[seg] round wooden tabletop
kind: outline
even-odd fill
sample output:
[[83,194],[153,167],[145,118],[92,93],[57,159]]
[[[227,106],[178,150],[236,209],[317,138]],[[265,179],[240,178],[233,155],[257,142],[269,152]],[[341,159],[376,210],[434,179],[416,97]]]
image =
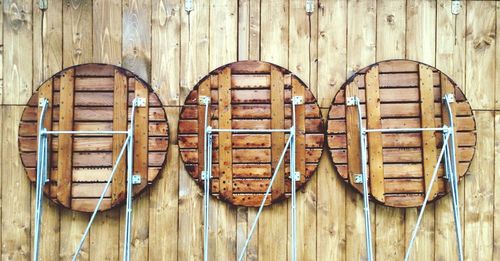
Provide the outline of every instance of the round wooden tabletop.
[[[133,194],[136,195],[148,187],[160,173],[165,163],[168,145],[168,125],[166,115],[159,99],[149,86],[130,71],[113,65],[97,64],[85,64],[68,68],[56,74],[41,85],[29,101],[23,112],[19,128],[19,147],[21,159],[30,180],[34,182],[36,178],[37,142],[40,108],[38,104],[41,98],[47,99],[49,105],[43,125],[47,130],[98,131],[126,131],[130,124],[132,102],[135,97],[145,98],[145,105],[136,109],[134,119],[134,142],[133,173],[141,176],[141,183],[133,185]],[[101,135],[89,134],[61,134],[49,136],[49,180],[44,189],[45,194],[55,203],[77,211],[89,212],[93,211],[111,173],[113,166],[125,140],[126,134]],[[118,166],[110,187],[99,210],[106,210],[124,202],[126,193],[126,155],[124,155]]]
[[[456,101],[452,105],[457,151],[457,172],[461,179],[467,172],[475,151],[476,138],[474,117],[470,106],[463,93],[449,77],[435,68],[418,62],[406,60],[391,60],[377,63],[364,68],[351,77],[336,94],[329,111],[327,136],[329,151],[335,167],[342,179],[358,191],[362,193],[362,185],[357,181],[355,176],[361,173],[359,130],[357,106],[348,106],[348,97],[359,97],[361,104],[361,112],[363,119],[363,126],[369,129],[392,128],[431,128],[449,125],[449,117],[441,98],[446,94],[453,94]],[[399,133],[391,132],[387,133],[373,132],[367,134],[367,159],[368,163],[370,198],[381,204],[396,207],[413,207],[422,205],[425,193],[431,180],[433,170],[442,146],[442,132],[425,131],[421,132]],[[443,178],[443,164],[438,172],[438,179],[432,189],[430,199],[432,201],[446,194],[449,189],[447,180]]]
[[[252,61],[242,61],[225,65],[213,71],[199,82],[189,94],[182,109],[179,122],[178,135],[181,157],[190,176],[202,187],[203,181],[199,175],[203,169],[204,145],[204,121],[205,105],[199,104],[199,96],[211,97],[208,115],[209,123],[213,128],[232,129],[282,129],[291,127],[292,117],[291,96],[304,96],[304,104],[296,105],[296,153],[297,169],[302,175],[298,187],[302,186],[311,178],[317,167],[322,153],[324,140],[324,129],[319,107],[312,93],[299,78],[284,68],[266,62]],[[288,137],[283,133],[274,132],[265,134],[245,133],[222,133],[214,135],[213,150],[213,161],[211,185],[211,194],[234,205],[257,207],[261,202]],[[279,169],[266,204],[269,205],[290,196],[289,157],[285,157],[284,166]],[[223,144],[223,149],[219,150],[219,144]]]

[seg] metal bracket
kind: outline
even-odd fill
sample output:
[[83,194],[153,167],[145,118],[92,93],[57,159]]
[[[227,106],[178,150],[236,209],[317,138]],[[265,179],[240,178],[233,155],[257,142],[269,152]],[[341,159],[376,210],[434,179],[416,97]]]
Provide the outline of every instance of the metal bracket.
[[295,105],[304,104],[304,100],[303,96],[293,96],[292,99],[292,103]]
[[462,5],[460,1],[456,0],[452,0],[451,3],[451,12],[453,15],[457,15],[460,14],[462,7]]
[[134,102],[137,108],[138,107],[146,107],[146,99],[142,97],[136,97],[134,100]]
[[210,104],[210,97],[206,96],[199,96],[198,101],[199,105],[205,105]]
[[314,0],[306,0],[305,9],[307,14],[312,14],[314,11]]
[[454,95],[452,93],[448,93],[443,96],[443,100],[448,101],[450,103],[452,103],[456,101]]
[[202,180],[206,180],[208,178],[207,175],[207,171],[202,171],[201,174],[201,178]]
[[142,177],[140,175],[136,174],[134,175],[132,175],[132,184],[135,185],[141,184]]
[[[300,179],[300,172],[291,172],[289,178],[295,181],[301,180]],[[292,174],[293,173],[295,174]]]
[[352,97],[346,97],[346,105],[349,106],[354,106],[358,104],[359,102],[359,98],[355,96],[350,96]]
[[38,104],[39,107],[41,107],[45,106],[48,102],[49,101],[45,98],[40,98]]
[[39,9],[44,10],[42,11],[47,10],[48,6],[48,1],[46,0],[39,0]]
[[185,0],[184,7],[185,11],[189,13],[194,10],[193,0]]
[[362,174],[355,174],[354,177],[354,182],[355,184],[359,184],[363,183],[363,179]]

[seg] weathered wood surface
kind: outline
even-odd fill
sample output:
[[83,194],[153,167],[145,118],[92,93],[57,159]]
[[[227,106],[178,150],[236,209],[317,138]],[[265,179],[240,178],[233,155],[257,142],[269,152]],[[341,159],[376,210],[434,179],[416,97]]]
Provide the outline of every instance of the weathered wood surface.
[[[296,112],[297,134],[297,167],[303,178],[299,183],[299,187],[311,178],[318,164],[324,142],[323,127],[319,108],[312,94],[297,77],[284,69],[268,63],[255,61],[243,61],[230,64],[217,69],[198,83],[188,96],[181,112],[178,135],[180,152],[188,172],[200,185],[204,182],[200,179],[200,161],[204,155],[203,144],[197,142],[203,132],[204,120],[204,107],[199,105],[197,91],[206,92],[205,88],[210,82],[211,90],[211,98],[209,118],[209,125],[215,128],[230,129],[247,128],[251,129],[288,128],[292,125],[291,95],[304,96],[305,104],[297,106]],[[212,193],[235,205],[250,206],[258,206],[265,191],[285,144],[287,135],[240,133],[218,133],[214,135]],[[276,184],[273,189],[267,205],[289,196],[290,188],[288,162],[290,157],[286,156]],[[261,78],[274,79],[263,83],[252,80]],[[287,78],[292,79],[287,82],[282,79]],[[196,112],[201,109],[203,113]]]
[[[129,71],[112,65],[87,64],[69,68],[54,75],[32,96],[24,110],[20,124],[19,147],[21,159],[30,180],[34,181],[36,166],[37,104],[39,93],[41,97],[48,97],[50,91],[51,128],[55,130],[115,130],[126,131],[130,123],[132,101],[135,96],[146,98],[146,107],[136,107],[134,133],[134,172],[142,176],[141,184],[134,186],[134,194],[138,194],[154,181],[165,163],[168,146],[168,126],[165,113],[158,98],[147,85]],[[75,210],[91,213],[95,205],[126,138],[126,134],[102,135],[79,134],[75,135],[64,134],[53,136],[50,146],[51,180],[56,185],[45,193],[56,203]],[[126,190],[126,156],[123,156],[118,169],[113,179],[111,188],[106,195],[101,211],[124,202]],[[82,84],[86,79],[91,79],[92,84]],[[110,85],[102,84],[109,81]],[[161,127],[157,129],[159,123]]]
[[[344,84],[335,97],[328,113],[328,127],[327,136],[330,155],[339,174],[346,182],[361,192],[361,187],[353,182],[352,175],[359,173],[359,148],[359,129],[354,129],[358,124],[358,114],[356,106],[345,106],[348,97],[360,96],[363,121],[363,125],[370,129],[385,128],[430,128],[439,127],[448,121],[447,111],[439,104],[442,91],[441,82],[448,84],[446,88],[454,94],[457,102],[453,103],[456,132],[458,171],[460,178],[464,176],[474,155],[476,139],[474,118],[470,106],[461,90],[445,75],[429,66],[406,60],[395,60],[381,62],[361,70]],[[433,131],[410,133],[369,133],[367,150],[368,154],[368,170],[370,177],[370,195],[377,201],[387,206],[404,207],[419,206],[428,187],[442,144],[442,133]],[[432,189],[431,201],[436,197],[440,197],[447,193],[446,182],[443,178],[443,171],[441,166],[438,179]],[[448,81],[442,81],[444,76]],[[377,74],[374,79],[373,72]]]

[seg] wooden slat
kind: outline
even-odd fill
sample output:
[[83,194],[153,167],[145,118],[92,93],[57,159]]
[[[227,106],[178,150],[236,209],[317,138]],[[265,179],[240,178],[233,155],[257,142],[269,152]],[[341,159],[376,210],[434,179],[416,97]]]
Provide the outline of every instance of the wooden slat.
[[[384,174],[382,148],[382,133],[378,132],[370,132],[368,135],[368,158],[370,178],[369,177],[371,195],[379,201],[384,203]],[[374,66],[365,74],[366,89],[367,129],[381,129],[380,97],[379,92],[379,73],[378,66]]]
[[[453,121],[454,126],[455,148],[456,153],[458,149],[459,140],[459,135],[457,134],[456,127],[457,123],[456,116],[456,102],[451,102],[450,107],[452,116],[450,120],[448,109],[445,102],[443,102],[442,111],[442,124],[445,125],[450,126],[451,120]],[[441,73],[440,75],[441,87],[441,98],[448,94],[452,94],[455,98],[455,89],[453,85],[445,74]],[[458,167],[458,157],[456,157],[456,161],[455,163]],[[459,173],[457,170],[457,178],[459,178]],[[452,138],[450,135],[450,139]]]
[[[57,200],[63,205],[67,207],[71,206],[72,161],[73,142],[71,134],[63,134],[59,136],[58,160],[57,187]],[[61,94],[59,128],[61,130],[73,130],[73,125],[74,81],[74,68],[65,72],[60,78],[61,86]]]
[[[433,78],[432,70],[427,66],[419,64],[419,84],[421,99],[421,128],[435,128],[434,111],[434,107]],[[422,131],[422,154],[424,170],[425,192],[429,189],[434,168],[437,163],[437,158],[436,139],[433,131]],[[429,199],[430,200],[434,199],[437,195],[438,189],[434,182],[431,188]]]
[[[117,70],[115,70],[114,79],[114,96],[113,119],[113,131],[127,130],[128,106],[127,92],[128,92],[127,78],[124,74]],[[126,152],[124,152],[113,177],[111,189],[112,193],[112,204],[120,202],[125,198],[126,186],[126,163],[127,161]],[[113,146],[112,161],[114,165],[124,144],[126,138],[126,134],[113,134]]]
[[[306,161],[304,159],[306,158],[305,141],[305,134],[306,130],[305,123],[305,105],[303,104],[296,105],[295,118],[295,131],[296,139],[295,143],[296,149],[296,168],[300,175],[300,182],[305,182],[305,165]],[[292,90],[293,96],[302,96],[305,100],[305,88],[303,84],[295,77],[293,77],[292,82]]]
[[[219,141],[220,145],[219,154],[220,174],[219,183],[222,198],[232,200],[233,189],[232,186],[232,141],[231,143],[232,135],[230,132],[221,132],[219,135]],[[219,91],[218,103],[219,117],[219,128],[224,129],[231,129],[231,68],[227,67],[222,70],[218,75]]]
[[[271,66],[271,129],[284,129],[284,90],[283,75],[281,71],[274,66]],[[273,132],[271,135],[271,153],[272,169],[274,173],[285,144],[285,137],[284,133],[278,132]],[[272,200],[275,200],[283,196],[285,188],[285,184],[284,161],[276,175],[271,192]]]
[[[42,126],[48,130],[52,130],[52,120],[53,98],[53,83],[52,79],[45,82],[39,89],[39,96],[38,94],[39,99],[46,98],[48,102],[47,108],[45,112],[45,118]],[[48,150],[47,160],[48,164],[47,169],[50,170],[51,168],[50,161],[51,163],[51,155],[52,135],[48,135],[47,139],[48,143]],[[40,119],[41,107],[38,107],[37,118],[37,127],[41,124],[39,120]],[[50,186],[46,186],[44,189],[45,193],[53,192],[54,187]],[[56,180],[57,174],[54,175],[51,171],[48,175],[51,180]],[[37,144],[34,144],[34,149],[37,150]]]
[[[351,184],[356,184],[354,181],[354,176],[361,173],[361,167],[360,138],[359,127],[358,111],[356,106],[346,106],[346,124],[347,146],[347,151],[349,180]],[[354,97],[358,95],[358,91],[357,82],[353,82],[346,86],[346,89],[345,93],[346,97]],[[361,186],[358,184],[359,188]]]
[[[198,108],[198,118],[197,122],[198,130],[198,160],[199,164],[197,173],[201,173],[204,169],[204,143],[205,135],[204,137],[205,121],[205,105],[199,103]],[[210,97],[210,77],[201,83],[198,90],[198,102],[200,97]],[[207,120],[208,120],[207,126],[210,126],[210,118],[211,120],[210,111],[210,105],[208,108],[208,116]],[[194,179],[202,177],[197,176],[193,176]]]
[[148,183],[148,113],[149,109],[148,94],[149,92],[147,87],[140,81],[134,79],[128,83],[135,86],[135,98],[144,98],[145,102],[145,107],[136,107],[134,119],[134,148],[133,171],[134,175],[141,175],[141,184],[134,185],[134,193],[137,193],[145,188]]

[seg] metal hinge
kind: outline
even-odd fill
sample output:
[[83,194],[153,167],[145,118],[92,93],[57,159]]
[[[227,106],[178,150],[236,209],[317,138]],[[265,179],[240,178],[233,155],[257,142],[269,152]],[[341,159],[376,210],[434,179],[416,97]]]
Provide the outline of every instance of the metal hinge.
[[362,174],[355,174],[354,177],[354,182],[355,184],[359,184],[363,183],[363,179]]
[[138,107],[146,107],[146,99],[142,97],[136,97],[134,100],[135,106]]
[[199,96],[198,101],[199,105],[206,105],[210,103],[210,97],[206,96]]
[[354,106],[358,104],[359,102],[359,98],[355,96],[350,96],[352,97],[346,97],[346,105],[349,106]]
[[48,100],[45,98],[40,98],[38,104],[39,107],[42,107],[47,105],[48,104]]
[[458,0],[452,0],[451,3],[451,12],[453,15],[457,15],[460,14],[462,7],[462,5],[460,1]]
[[141,179],[142,179],[140,175],[136,174],[137,175],[133,175],[132,178],[132,184],[135,185],[141,184]]
[[193,11],[194,7],[193,2],[193,0],[185,0],[184,7],[185,11],[189,13],[189,12]]
[[304,104],[304,100],[303,96],[293,96],[292,101],[293,104],[295,105]]
[[[289,178],[296,181],[300,180],[300,172],[291,172],[289,177],[291,177]],[[293,173],[295,174],[292,174]]]
[[454,95],[452,93],[448,93],[443,96],[443,100],[448,101],[446,102],[452,103],[456,101]]
[[314,0],[306,0],[305,9],[307,14],[312,14],[314,11]]

